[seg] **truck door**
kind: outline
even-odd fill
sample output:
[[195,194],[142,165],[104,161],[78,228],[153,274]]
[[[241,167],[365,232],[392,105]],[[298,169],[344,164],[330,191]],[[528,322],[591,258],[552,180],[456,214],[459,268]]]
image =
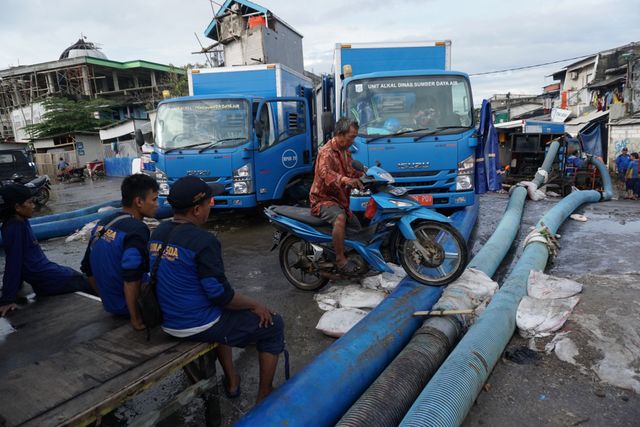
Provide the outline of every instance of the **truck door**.
[[256,117],[256,134],[258,142],[258,147],[255,156],[256,197],[258,201],[278,199],[282,197],[287,184],[297,176],[311,172],[312,168],[311,153],[312,135],[311,118],[309,112],[309,105],[306,99],[297,97],[273,98],[263,100],[258,107]]

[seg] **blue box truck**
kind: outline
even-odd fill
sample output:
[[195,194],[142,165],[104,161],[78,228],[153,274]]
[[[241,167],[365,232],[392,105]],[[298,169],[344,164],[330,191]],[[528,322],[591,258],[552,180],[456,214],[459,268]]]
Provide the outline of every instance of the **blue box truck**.
[[[475,203],[473,175],[475,162],[474,152],[477,141],[471,89],[468,76],[463,72],[450,71],[451,41],[434,42],[337,44],[335,48],[333,75],[323,78],[324,102],[332,107],[323,111],[323,133],[331,131],[330,122],[341,116],[354,117],[360,124],[359,133],[351,149],[354,158],[369,166],[379,164],[393,175],[396,181],[395,185],[407,188],[422,204],[436,208],[461,208]],[[369,198],[366,194],[354,189],[351,196],[351,208],[355,211],[364,211]]]
[[190,70],[188,74],[189,96],[166,100],[159,104],[154,125],[154,152],[151,159],[155,162],[155,174],[160,186],[161,200],[166,197],[173,182],[186,175],[197,176],[208,182],[216,182],[225,186],[225,193],[216,198],[215,208],[251,208],[260,203],[287,197],[305,179],[311,179],[315,146],[313,119],[312,84],[310,79],[280,64],[261,65]]

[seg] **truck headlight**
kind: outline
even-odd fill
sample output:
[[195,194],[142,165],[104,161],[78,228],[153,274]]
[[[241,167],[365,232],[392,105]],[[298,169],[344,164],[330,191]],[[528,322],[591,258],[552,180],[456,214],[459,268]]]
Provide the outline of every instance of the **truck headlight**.
[[456,178],[456,191],[468,191],[473,189],[473,176],[471,175],[458,175]]
[[155,174],[155,178],[159,186],[159,195],[162,196],[168,196],[170,188],[168,183],[168,179],[166,173],[161,170],[156,168]]
[[251,165],[247,164],[233,171],[233,181],[234,179],[233,190],[234,194],[248,194],[253,192],[253,185]]
[[472,155],[459,162],[458,165],[458,175],[472,175],[474,172],[475,159],[473,155]]

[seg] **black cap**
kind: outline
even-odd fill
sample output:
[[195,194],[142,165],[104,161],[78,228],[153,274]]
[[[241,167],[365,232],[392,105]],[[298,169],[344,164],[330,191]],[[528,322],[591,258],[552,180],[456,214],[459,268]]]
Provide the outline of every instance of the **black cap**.
[[23,203],[30,198],[34,196],[34,192],[31,188],[21,184],[14,183],[5,185],[0,188],[0,204],[19,204]]
[[199,204],[213,196],[224,193],[224,186],[216,183],[210,183],[208,184],[198,177],[191,176],[187,176],[177,180],[171,187],[167,200],[172,207],[180,209],[188,208]]

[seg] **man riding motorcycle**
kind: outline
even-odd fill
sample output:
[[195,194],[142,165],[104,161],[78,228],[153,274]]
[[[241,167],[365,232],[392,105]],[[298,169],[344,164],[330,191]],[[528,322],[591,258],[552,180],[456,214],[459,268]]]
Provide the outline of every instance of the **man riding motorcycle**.
[[350,274],[357,270],[357,266],[346,258],[344,252],[344,242],[347,222],[350,228],[359,229],[361,225],[348,206],[351,188],[363,189],[363,185],[359,178],[364,173],[353,169],[351,154],[348,149],[353,144],[359,128],[358,122],[350,118],[343,117],[338,120],[335,126],[334,137],[319,150],[315,171],[313,184],[310,193],[311,214],[317,216],[333,225],[332,240],[336,256],[336,264],[340,272]]

